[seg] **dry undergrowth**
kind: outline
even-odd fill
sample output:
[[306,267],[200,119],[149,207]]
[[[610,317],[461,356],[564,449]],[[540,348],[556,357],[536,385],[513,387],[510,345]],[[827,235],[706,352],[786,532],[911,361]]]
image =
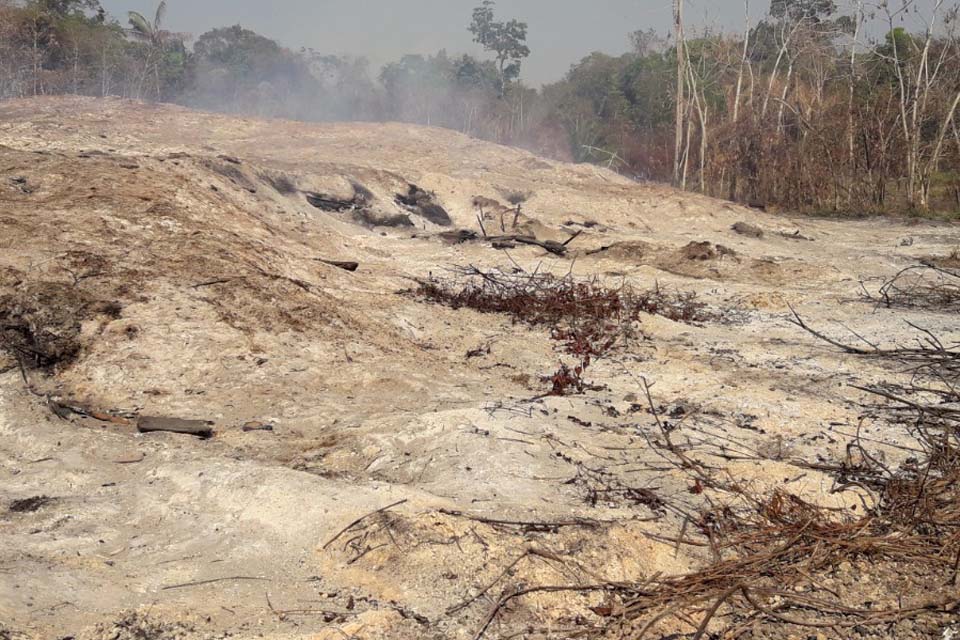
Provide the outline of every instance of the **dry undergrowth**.
[[[960,349],[930,337],[919,347],[867,350],[839,345],[854,353],[907,363],[915,374],[912,384],[862,388],[883,402],[870,408],[873,417],[901,427],[912,437],[914,454],[895,469],[887,466],[858,439],[850,445],[858,455],[831,468],[818,467],[835,475],[839,490],[855,487],[862,491],[863,511],[849,513],[812,505],[783,491],[761,500],[728,483],[721,488],[736,498],[717,510],[703,513],[688,539],[681,534],[678,543],[708,547],[715,559],[706,569],[687,575],[618,588],[602,608],[610,623],[589,633],[597,637],[638,639],[663,637],[732,638],[830,637],[839,638],[940,638],[960,613],[960,387]],[[818,337],[823,337],[798,319],[797,323]],[[685,632],[675,636],[663,636],[669,630]]]
[[[840,463],[808,465],[835,477],[836,491],[857,489],[863,507],[852,511],[816,506],[784,491],[758,497],[726,474],[695,459],[671,442],[670,430],[659,416],[647,389],[650,411],[662,431],[662,440],[651,443],[685,473],[710,506],[685,523],[674,544],[702,548],[714,558],[702,571],[668,578],[656,576],[640,584],[611,583],[528,586],[504,590],[474,637],[485,637],[498,617],[509,617],[510,607],[525,596],[557,592],[593,593],[602,599],[592,610],[606,622],[592,625],[582,619],[570,636],[619,639],[680,638],[940,638],[960,612],[960,347],[944,344],[927,332],[919,346],[887,349],[852,347],[826,338],[796,317],[796,323],[813,335],[858,356],[901,362],[913,372],[912,385],[862,388],[882,403],[868,408],[870,418],[901,427],[912,440],[912,455],[892,469],[858,437],[848,448],[857,454]],[[422,281],[417,295],[448,306],[509,315],[515,322],[548,327],[567,353],[580,357],[580,365],[554,376],[552,394],[582,391],[582,371],[631,331],[643,311],[691,322],[707,319],[703,306],[689,298],[603,287],[597,280],[580,281],[537,274],[490,272],[470,268],[457,270],[452,278]]]
[[472,266],[454,269],[449,278],[432,277],[421,281],[415,293],[418,297],[456,309],[467,308],[483,313],[505,313],[516,323],[549,328],[553,339],[562,346],[562,351],[577,360],[573,365],[561,362],[560,367],[549,379],[551,386],[549,396],[582,393],[591,386],[583,379],[584,372],[597,359],[609,354],[614,347],[637,336],[641,314],[656,314],[678,322],[695,323],[711,319],[706,307],[691,294],[674,294],[658,287],[647,291],[637,291],[625,285],[614,288],[606,285],[597,278],[581,279],[536,272],[492,270],[484,271]]
[[948,312],[960,312],[960,271],[944,265],[951,264],[948,259],[941,259],[938,264],[932,261],[928,264],[915,265],[905,268],[892,277],[884,281],[875,295],[864,289],[865,296],[883,307],[922,308],[930,310]]

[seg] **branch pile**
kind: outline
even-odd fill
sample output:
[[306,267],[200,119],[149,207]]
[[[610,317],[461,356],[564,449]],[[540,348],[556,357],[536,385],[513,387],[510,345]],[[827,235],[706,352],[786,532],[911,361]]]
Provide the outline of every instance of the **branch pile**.
[[531,273],[518,269],[507,271],[497,269],[485,270],[471,266],[454,268],[450,277],[433,277],[419,281],[415,296],[456,309],[467,308],[483,313],[506,314],[516,323],[549,328],[552,338],[561,344],[564,352],[577,358],[577,363],[573,366],[561,363],[560,369],[550,378],[552,384],[551,395],[565,395],[572,392],[581,393],[589,387],[582,378],[583,372],[597,359],[607,354],[617,345],[635,336],[642,313],[656,314],[681,322],[694,323],[710,319],[704,305],[688,294],[671,294],[659,288],[644,292],[636,291],[628,286],[608,287],[597,278],[579,279],[570,275],[559,277],[546,273],[535,272]]
[[[858,438],[849,445],[859,451],[856,461],[825,470],[836,472],[836,492],[857,488],[861,503],[853,510],[814,505],[782,490],[759,498],[720,471],[705,467],[672,445],[665,430],[666,444],[649,441],[675,468],[689,472],[697,487],[709,486],[708,507],[688,518],[676,538],[651,534],[654,539],[706,550],[714,559],[702,570],[674,577],[654,576],[637,584],[609,583],[540,587],[521,592],[552,591],[590,592],[601,601],[591,611],[605,619],[600,625],[584,625],[574,637],[634,640],[661,638],[728,638],[757,639],[796,637],[863,638],[939,638],[960,613],[960,403],[960,352],[927,332],[915,347],[865,349],[822,338],[850,353],[908,364],[911,383],[863,388],[884,403],[872,407],[875,418],[902,428],[913,438],[912,456],[892,468]],[[819,338],[823,337],[796,315],[796,323]],[[664,428],[646,387],[653,417]],[[493,612],[502,610],[503,598]]]
[[[907,459],[899,468],[891,469],[865,449],[859,438],[852,445],[862,453],[856,467],[837,468],[841,480],[849,480],[839,490],[855,485],[871,498],[863,498],[864,513],[858,516],[812,505],[782,491],[766,500],[758,500],[742,492],[737,496],[752,507],[746,512],[728,507],[703,515],[695,528],[705,541],[683,540],[679,542],[708,546],[716,561],[702,571],[674,578],[653,580],[630,593],[623,591],[603,608],[612,620],[594,635],[638,640],[671,630],[689,628],[695,640],[708,637],[737,638],[784,637],[814,630],[830,630],[838,637],[897,637],[898,624],[923,618],[934,635],[960,612],[958,574],[960,560],[960,349],[946,346],[928,331],[917,346],[888,349],[866,349],[832,341],[808,326],[796,313],[795,323],[817,337],[854,354],[878,357],[908,365],[912,383],[861,388],[887,403],[874,407],[878,416],[895,425],[906,425],[921,455]],[[916,571],[927,584],[925,590],[909,587],[908,597],[897,597],[878,607],[872,600],[854,607],[856,585],[863,577],[852,576],[841,586],[825,586],[824,577],[832,574],[841,563],[855,563],[864,572],[895,582],[903,572]],[[934,637],[914,626],[916,637]]]
[[960,271],[941,267],[930,264],[921,264],[905,268],[884,282],[876,295],[866,294],[868,298],[887,308],[922,308],[935,311],[960,312]]

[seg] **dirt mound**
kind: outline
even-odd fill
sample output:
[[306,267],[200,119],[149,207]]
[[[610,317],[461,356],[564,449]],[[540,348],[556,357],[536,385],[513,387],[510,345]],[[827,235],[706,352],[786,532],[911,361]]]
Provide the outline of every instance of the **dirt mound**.
[[722,245],[703,241],[699,242],[692,242],[680,249],[677,256],[687,260],[702,261],[716,260],[726,256],[736,256],[736,253],[730,249]]
[[753,238],[760,239],[764,237],[764,231],[760,227],[744,222],[737,222],[732,227],[733,231],[741,235]]
[[723,245],[706,241],[692,241],[680,248],[672,248],[643,241],[620,242],[587,251],[587,255],[639,266],[650,266],[668,273],[695,279],[707,279],[722,282],[752,283],[760,285],[809,284],[835,278],[830,269],[812,265],[790,258],[751,258]]

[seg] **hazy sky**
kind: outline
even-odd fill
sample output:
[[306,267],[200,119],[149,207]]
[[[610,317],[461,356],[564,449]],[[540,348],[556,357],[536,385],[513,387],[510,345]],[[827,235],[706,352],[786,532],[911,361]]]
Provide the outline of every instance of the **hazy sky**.
[[[239,24],[274,39],[291,48],[309,47],[323,53],[365,55],[377,66],[407,53],[433,53],[444,47],[451,53],[481,53],[466,30],[473,9],[481,0],[168,0],[167,29],[198,35],[213,27]],[[518,18],[529,23],[528,43],[533,53],[524,63],[524,79],[534,85],[559,79],[573,64],[594,50],[618,55],[628,49],[627,33],[639,29],[654,28],[664,33],[670,29],[672,0],[499,0],[496,8],[499,18]],[[725,28],[742,29],[744,0],[687,0],[687,20],[692,25],[714,24]],[[150,15],[158,0],[101,0],[103,7],[125,24],[127,11],[133,9]],[[770,0],[751,0],[751,7],[757,13],[767,10]]]
[[[213,27],[241,24],[293,48],[310,47],[325,53],[365,55],[378,65],[407,53],[434,53],[444,47],[451,53],[460,52],[480,53],[466,29],[477,0],[168,0],[167,29],[198,35]],[[499,0],[496,9],[500,19],[516,17],[529,23],[528,42],[533,54],[524,62],[524,77],[533,84],[558,80],[574,62],[593,51],[621,53],[628,49],[627,33],[640,28],[670,29],[671,0]],[[713,19],[722,19],[732,25],[742,23],[743,0],[700,0],[690,7],[691,20],[702,17],[708,7]],[[156,5],[156,0],[101,0],[102,5],[125,24],[126,11],[133,9],[149,14]]]

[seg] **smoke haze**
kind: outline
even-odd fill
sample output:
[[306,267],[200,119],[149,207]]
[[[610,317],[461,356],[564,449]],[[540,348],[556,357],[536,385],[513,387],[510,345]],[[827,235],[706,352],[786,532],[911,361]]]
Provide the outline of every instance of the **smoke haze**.
[[[432,54],[443,48],[456,53],[482,54],[466,29],[472,10],[480,0],[279,0],[272,2],[245,0],[204,0],[200,2],[168,0],[167,28],[196,35],[216,26],[240,24],[292,48],[308,47],[329,54],[369,57],[374,69],[405,54]],[[671,9],[669,0],[612,0],[564,2],[553,0],[500,0],[496,13],[530,23],[528,42],[533,54],[523,64],[523,79],[534,86],[559,80],[571,65],[595,50],[617,55],[629,49],[628,33],[638,29],[670,30]],[[739,28],[743,21],[743,4],[741,0],[698,1],[687,9],[691,23],[711,22],[726,28]],[[137,10],[149,15],[155,6],[154,0],[103,0],[103,6],[122,21],[128,9]]]

